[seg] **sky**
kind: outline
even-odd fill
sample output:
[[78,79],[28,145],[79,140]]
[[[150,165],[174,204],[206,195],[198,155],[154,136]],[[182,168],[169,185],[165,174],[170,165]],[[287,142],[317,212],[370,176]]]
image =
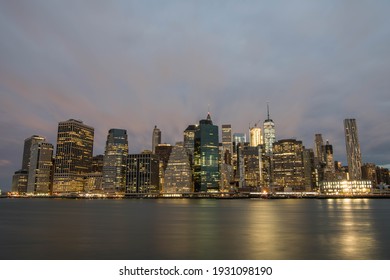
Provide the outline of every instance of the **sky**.
[[319,133],[334,146],[334,158],[346,164],[346,158],[343,122],[344,118],[356,118],[363,161],[384,165],[390,165],[390,16],[390,0],[269,1],[254,0],[232,1],[213,0],[173,1],[146,0],[140,1],[89,1],[25,0],[27,1],[0,1],[0,189],[10,189],[13,173],[21,168],[24,140],[35,134],[46,137],[48,142],[56,144],[58,122],[70,119],[78,119],[95,128],[94,154],[102,154],[109,128],[122,128],[128,131],[130,153],[138,153],[145,149],[151,149],[152,132],[155,125],[162,130],[162,142],[172,144],[183,139],[183,132],[188,125],[197,123],[210,112],[214,125],[231,124],[233,132],[248,133],[249,126],[262,125],[267,116],[267,101],[276,127],[276,140],[288,138],[302,140],[306,148],[314,148],[314,134]]

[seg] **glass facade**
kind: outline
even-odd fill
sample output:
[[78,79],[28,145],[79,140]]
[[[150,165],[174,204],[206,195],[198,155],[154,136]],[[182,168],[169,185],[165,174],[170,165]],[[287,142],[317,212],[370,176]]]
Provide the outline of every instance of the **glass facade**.
[[32,145],[31,150],[30,164],[29,171],[28,180],[27,193],[37,194],[50,193],[52,190],[53,161],[53,145],[45,142],[37,143]]
[[161,133],[160,129],[156,128],[158,127],[156,125],[153,130],[152,139],[152,152],[154,155],[157,145],[160,144],[161,144]]
[[219,191],[219,143],[218,126],[213,125],[209,114],[206,119],[200,121],[195,133],[194,146],[194,173],[195,191],[198,192]]
[[189,125],[185,131],[183,132],[184,140],[184,147],[187,151],[191,158],[190,160],[192,161],[194,153],[194,146],[195,132],[197,128],[197,126],[195,125]]
[[103,163],[103,187],[104,191],[111,192],[125,192],[126,180],[125,176],[126,166],[126,158],[128,154],[128,140],[127,131],[123,129],[110,129],[107,138],[105,151]]
[[126,193],[159,193],[159,160],[155,155],[147,153],[141,154],[130,154],[127,159],[126,182]]
[[31,148],[33,144],[43,142],[47,141],[46,140],[44,137],[36,135],[34,135],[30,137],[26,139],[25,139],[24,143],[23,158],[22,166],[22,170],[26,170],[28,171],[30,166]]

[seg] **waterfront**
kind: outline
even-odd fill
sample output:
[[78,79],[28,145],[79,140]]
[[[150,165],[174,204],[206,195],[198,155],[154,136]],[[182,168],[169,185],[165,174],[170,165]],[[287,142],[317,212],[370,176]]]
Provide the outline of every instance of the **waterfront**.
[[388,220],[390,213],[390,201],[386,199],[286,199],[278,200],[256,199],[232,200],[210,199],[129,199],[107,200],[69,199],[1,199],[0,204],[0,249],[0,259],[288,259],[390,259],[390,224]]

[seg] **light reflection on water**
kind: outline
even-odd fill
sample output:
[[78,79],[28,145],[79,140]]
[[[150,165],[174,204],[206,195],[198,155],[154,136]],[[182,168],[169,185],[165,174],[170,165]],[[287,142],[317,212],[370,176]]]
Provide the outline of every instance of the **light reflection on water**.
[[0,248],[0,258],[5,259],[389,259],[390,237],[390,226],[388,220],[390,212],[390,200],[351,199],[331,199],[327,200],[311,199],[273,200],[225,200],[203,199],[193,200],[181,199],[137,200],[50,200],[46,199],[14,200],[2,199],[0,203]]

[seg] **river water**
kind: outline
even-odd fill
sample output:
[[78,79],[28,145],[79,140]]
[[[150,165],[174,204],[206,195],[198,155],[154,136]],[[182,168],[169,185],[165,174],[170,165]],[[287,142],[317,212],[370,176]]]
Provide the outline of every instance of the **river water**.
[[302,260],[311,259],[323,260],[390,259],[390,200],[386,199],[271,199],[267,200],[235,199],[130,199],[117,200],[56,199],[0,199],[0,259],[54,259],[58,260],[107,259],[137,259],[144,260],[157,259],[217,260],[230,259]]

